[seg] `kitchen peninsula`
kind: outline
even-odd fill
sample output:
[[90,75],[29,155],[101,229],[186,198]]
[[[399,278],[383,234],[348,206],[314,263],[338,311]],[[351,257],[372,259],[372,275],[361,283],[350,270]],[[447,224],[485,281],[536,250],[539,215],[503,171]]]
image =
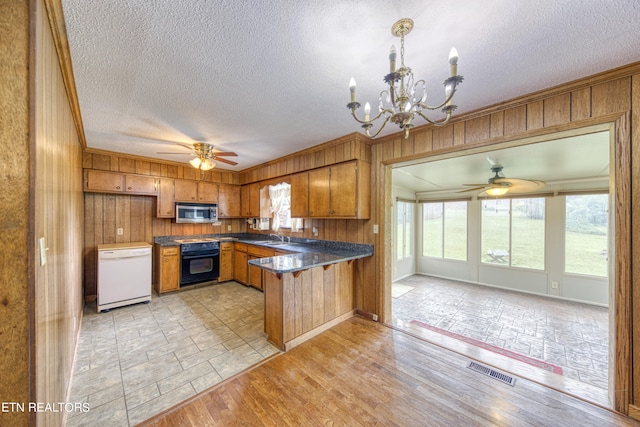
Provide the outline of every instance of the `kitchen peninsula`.
[[339,323],[355,314],[354,293],[354,270],[353,261],[373,254],[364,248],[340,255],[336,254],[313,252],[290,254],[253,260],[248,262],[265,270],[264,290],[265,306],[265,330],[269,341],[284,352]]
[[[217,235],[187,236],[193,239],[218,239],[222,241],[232,241],[250,246],[277,248],[277,256],[271,256],[249,260],[247,265],[261,269],[265,306],[265,331],[268,336],[268,340],[284,352],[355,314],[354,264],[358,259],[373,256],[373,245],[306,239],[293,239],[289,242],[267,240],[265,235],[245,233]],[[162,248],[176,247],[183,236],[163,236],[154,238],[156,245]]]

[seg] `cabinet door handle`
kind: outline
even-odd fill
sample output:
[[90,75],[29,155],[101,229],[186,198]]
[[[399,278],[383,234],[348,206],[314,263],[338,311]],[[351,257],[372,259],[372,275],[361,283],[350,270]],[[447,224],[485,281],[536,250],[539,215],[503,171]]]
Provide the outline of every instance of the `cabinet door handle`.
[[120,188],[120,186],[116,186],[115,188],[119,190]]
[[132,187],[130,186],[126,188],[129,190],[132,190]]

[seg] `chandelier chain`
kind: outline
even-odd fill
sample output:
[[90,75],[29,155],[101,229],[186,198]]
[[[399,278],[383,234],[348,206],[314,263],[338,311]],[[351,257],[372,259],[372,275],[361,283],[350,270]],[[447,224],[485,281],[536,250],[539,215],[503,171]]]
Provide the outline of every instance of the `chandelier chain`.
[[401,61],[401,66],[404,67],[405,67],[404,58],[404,50],[405,52],[404,45],[404,34],[402,34],[401,39],[401,47],[400,51]]

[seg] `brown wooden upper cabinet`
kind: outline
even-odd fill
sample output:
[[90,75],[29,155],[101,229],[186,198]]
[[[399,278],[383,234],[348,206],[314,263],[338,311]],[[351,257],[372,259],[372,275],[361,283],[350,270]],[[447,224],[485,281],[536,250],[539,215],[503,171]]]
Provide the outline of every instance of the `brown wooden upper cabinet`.
[[90,192],[127,193],[143,195],[157,195],[157,178],[149,176],[124,174],[116,172],[111,172],[96,170],[84,170],[84,191]]
[[175,182],[175,201],[180,202],[191,202],[214,203],[218,203],[218,188],[217,184],[209,182],[176,179]]
[[220,184],[218,187],[218,218],[236,218],[241,216],[240,186],[236,185],[230,185]]
[[260,217],[260,196],[259,183],[255,182],[257,183],[253,183],[241,186],[241,217],[254,218]]
[[292,217],[325,218],[348,218],[367,219],[370,215],[370,164],[359,160],[355,160],[312,170],[291,176],[291,197]]
[[167,178],[160,178],[159,181],[157,203],[157,212],[156,214],[158,218],[174,218],[175,216],[174,184],[174,180]]

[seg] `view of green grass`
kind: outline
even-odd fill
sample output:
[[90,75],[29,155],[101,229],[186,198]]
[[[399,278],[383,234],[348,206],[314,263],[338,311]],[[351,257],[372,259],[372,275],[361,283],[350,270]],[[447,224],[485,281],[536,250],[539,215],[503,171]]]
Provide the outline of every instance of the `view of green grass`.
[[[509,209],[504,206],[497,208],[491,204],[485,205],[482,211],[481,262],[503,265],[544,270],[545,238],[544,204],[532,213],[531,206],[526,209],[514,202],[514,209],[511,220],[511,248],[509,252]],[[442,204],[425,204],[424,206],[432,205],[428,213],[423,215],[423,239],[422,252],[423,256],[466,260],[467,244],[467,229],[466,210],[445,209],[444,216],[441,208]],[[575,226],[573,219],[568,218],[569,229],[565,235],[565,272],[607,277],[607,266],[606,251],[607,245],[606,224],[595,224]],[[510,255],[497,261],[486,253],[490,250],[508,250]],[[443,222],[445,229],[443,241]],[[584,198],[596,196],[578,196]]]

